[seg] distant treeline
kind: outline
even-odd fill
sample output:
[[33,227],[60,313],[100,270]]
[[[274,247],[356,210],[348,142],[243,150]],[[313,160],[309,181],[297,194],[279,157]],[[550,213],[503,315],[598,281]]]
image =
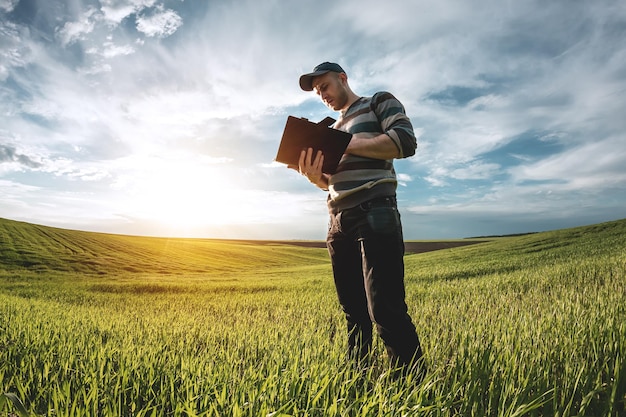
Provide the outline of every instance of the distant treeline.
[[535,234],[540,232],[526,232],[524,233],[511,234],[501,235],[490,235],[480,236],[466,237],[463,239],[480,239],[495,238],[512,237],[516,237]]

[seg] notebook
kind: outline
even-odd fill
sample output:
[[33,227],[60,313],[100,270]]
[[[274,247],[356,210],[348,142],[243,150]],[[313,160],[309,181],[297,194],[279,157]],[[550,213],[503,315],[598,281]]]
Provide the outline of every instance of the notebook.
[[330,125],[336,121],[329,116],[317,124],[304,118],[298,118],[293,116],[289,116],[286,123],[275,161],[290,165],[298,165],[301,151],[312,147],[314,151],[313,156],[315,156],[318,150],[322,150],[324,157],[324,161],[322,171],[325,173],[333,174],[336,170],[341,158],[345,151],[352,136],[351,134],[331,128]]

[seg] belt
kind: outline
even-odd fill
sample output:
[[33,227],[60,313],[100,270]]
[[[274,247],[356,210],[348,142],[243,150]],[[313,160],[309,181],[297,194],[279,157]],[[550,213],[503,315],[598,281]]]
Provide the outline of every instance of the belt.
[[370,209],[376,207],[391,207],[397,205],[397,201],[395,196],[388,196],[384,197],[378,197],[364,202],[359,205],[359,207],[365,210]]

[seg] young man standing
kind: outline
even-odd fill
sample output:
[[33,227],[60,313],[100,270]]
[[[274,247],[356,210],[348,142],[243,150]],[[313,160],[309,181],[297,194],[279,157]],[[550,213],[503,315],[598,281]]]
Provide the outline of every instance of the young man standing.
[[311,72],[300,77],[300,87],[306,91],[314,91],[328,108],[341,113],[333,127],[352,134],[352,138],[335,173],[331,175],[322,171],[324,155],[320,152],[314,155],[311,148],[302,152],[297,170],[318,187],[329,192],[327,203],[330,215],[327,245],[331,259],[338,298],[347,320],[349,351],[350,356],[358,360],[368,359],[372,342],[372,322],[385,345],[392,365],[404,370],[417,366],[423,371],[421,346],[405,302],[404,269],[404,242],[396,198],[397,181],[392,159],[414,156],[417,145],[414,131],[401,103],[389,92],[379,92],[370,97],[359,97],[350,89],[346,72],[336,63],[323,62]]

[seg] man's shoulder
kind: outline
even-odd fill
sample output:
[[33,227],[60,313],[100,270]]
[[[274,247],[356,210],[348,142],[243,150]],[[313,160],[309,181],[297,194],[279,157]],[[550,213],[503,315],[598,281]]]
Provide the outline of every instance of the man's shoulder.
[[392,109],[398,109],[404,113],[404,107],[402,103],[391,93],[387,91],[379,91],[372,96],[369,102],[370,109],[378,115],[386,114]]
[[396,97],[391,93],[388,91],[378,91],[369,99],[374,103],[381,103],[388,100],[393,100],[398,101]]

